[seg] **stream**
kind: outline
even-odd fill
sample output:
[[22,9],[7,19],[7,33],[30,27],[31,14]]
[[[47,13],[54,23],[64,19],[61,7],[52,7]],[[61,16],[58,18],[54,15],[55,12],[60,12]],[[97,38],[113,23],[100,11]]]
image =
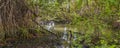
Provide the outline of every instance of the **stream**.
[[72,41],[77,39],[76,33],[75,35],[74,33],[73,38],[70,37],[73,37],[69,34],[71,34],[69,28],[65,25],[67,24],[57,24],[57,25],[52,21],[49,22],[45,24],[44,23],[40,24],[46,29],[47,29],[47,30],[52,32],[53,31],[57,33],[59,32],[61,36],[59,37],[61,38],[57,39],[52,35],[45,35],[38,38],[31,39],[27,40],[22,40],[11,42],[13,44],[3,47],[6,48],[71,48],[72,42]]
[[[69,35],[67,31],[67,27],[64,25],[63,24],[61,28],[60,25],[54,25],[56,24],[52,21],[49,22],[49,24],[48,22],[46,26],[45,24],[45,28],[50,31],[56,31],[54,30],[58,31],[59,30],[63,35],[60,37],[61,41],[61,42],[65,43],[63,42],[67,42],[68,45],[70,41],[69,42],[68,35]],[[69,48],[69,46],[67,45],[62,44],[60,45],[55,45],[55,48]],[[60,27],[55,27],[58,26]]]
[[[55,45],[55,48],[71,48],[70,45],[71,47],[71,43],[73,39],[74,40],[78,39],[77,38],[76,34],[73,35],[73,38],[72,37],[70,34],[73,34],[71,33],[70,32],[70,31],[68,27],[67,28],[66,24],[58,25],[54,25],[56,24],[52,21],[51,21],[46,25],[46,29],[50,31],[59,31],[63,34],[62,35],[60,38],[62,43],[61,45]],[[72,40],[71,39],[70,38],[72,38]]]

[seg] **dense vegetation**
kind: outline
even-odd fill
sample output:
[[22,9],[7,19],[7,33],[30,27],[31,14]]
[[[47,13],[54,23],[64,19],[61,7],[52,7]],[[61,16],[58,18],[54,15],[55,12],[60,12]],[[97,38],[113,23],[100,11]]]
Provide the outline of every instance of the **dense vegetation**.
[[[19,40],[24,39],[34,38],[34,36],[42,36],[45,34],[53,34],[59,38],[58,36],[61,34],[57,33],[52,33],[56,31],[54,31],[52,32],[45,29],[38,23],[41,21],[54,21],[59,24],[59,23],[64,24],[68,27],[73,29],[69,29],[71,33],[69,34],[71,35],[70,37],[71,43],[70,47],[73,48],[83,48],[88,46],[91,48],[120,48],[120,12],[120,1],[118,0],[9,0],[11,1],[5,0],[0,0],[0,45],[7,41],[9,37],[10,38],[15,38]],[[71,38],[73,38],[74,35],[77,35],[77,39],[75,40],[71,40]],[[38,26],[40,27],[35,27]],[[6,41],[4,41],[5,39]],[[78,31],[75,31],[76,30]]]

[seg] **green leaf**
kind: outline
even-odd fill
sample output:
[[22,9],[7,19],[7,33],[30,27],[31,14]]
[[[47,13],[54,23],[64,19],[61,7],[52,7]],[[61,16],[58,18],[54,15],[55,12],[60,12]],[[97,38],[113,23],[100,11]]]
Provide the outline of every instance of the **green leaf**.
[[77,8],[81,8],[82,4],[82,1],[84,0],[77,0]]

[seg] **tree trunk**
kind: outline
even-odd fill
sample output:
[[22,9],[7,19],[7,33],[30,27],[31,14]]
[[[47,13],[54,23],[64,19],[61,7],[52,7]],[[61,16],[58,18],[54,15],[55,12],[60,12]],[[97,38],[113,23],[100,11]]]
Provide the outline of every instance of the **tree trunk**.
[[[41,26],[35,21],[35,17],[33,20],[32,16],[37,16],[37,14],[36,14],[29,9],[25,1],[26,0],[0,0],[0,39],[10,37],[15,37],[20,35],[17,35],[21,32],[18,30],[21,30],[21,28],[24,29],[28,29],[27,32],[29,32],[29,29],[34,28],[34,26],[38,25]],[[40,30],[43,30],[40,32],[48,32],[53,34],[55,34],[47,30],[42,27],[40,27]],[[25,31],[26,34],[26,30],[22,30]]]
[[[16,34],[20,28],[30,28],[32,23],[30,15],[31,14],[29,10],[28,9],[28,8],[25,3],[25,0],[0,0],[0,33],[1,31],[0,35],[1,34],[6,33],[4,35],[6,36],[4,37],[11,36],[16,36]],[[3,36],[2,34],[1,36]]]

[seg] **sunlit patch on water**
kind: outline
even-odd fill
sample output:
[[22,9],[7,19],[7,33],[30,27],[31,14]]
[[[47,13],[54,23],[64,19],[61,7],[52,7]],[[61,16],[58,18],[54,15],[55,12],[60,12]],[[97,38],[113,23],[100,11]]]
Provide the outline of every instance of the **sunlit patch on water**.
[[46,29],[50,31],[54,30],[55,25],[54,21],[51,21],[47,23],[46,28]]
[[63,39],[67,41],[67,30],[66,32],[67,28],[65,26],[64,29],[62,40]]

